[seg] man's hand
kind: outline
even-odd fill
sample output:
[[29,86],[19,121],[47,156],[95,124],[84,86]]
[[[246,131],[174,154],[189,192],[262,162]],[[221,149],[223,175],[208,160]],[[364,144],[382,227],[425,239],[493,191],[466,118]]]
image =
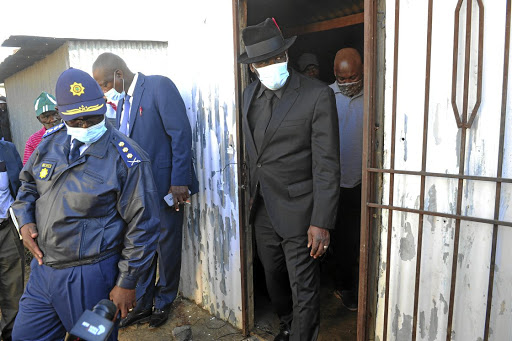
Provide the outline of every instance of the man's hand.
[[28,249],[37,260],[40,266],[44,263],[42,259],[43,255],[41,251],[38,246],[37,242],[35,240],[38,235],[37,229],[35,223],[29,223],[22,226],[20,230],[22,237],[24,246]]
[[121,318],[125,318],[127,316],[128,312],[136,306],[136,293],[135,289],[125,289],[120,287],[116,285],[112,290],[109,295],[109,299],[116,305],[117,309],[115,316],[117,317],[118,312],[121,312]]
[[308,232],[308,243],[307,248],[311,247],[310,256],[316,259],[321,256],[325,253],[329,245],[330,241],[330,232],[326,229],[310,225]]
[[179,211],[179,205],[181,204],[185,204],[185,203],[189,198],[189,193],[188,186],[171,186],[168,192],[168,193],[172,193],[174,202],[174,207],[176,211]]

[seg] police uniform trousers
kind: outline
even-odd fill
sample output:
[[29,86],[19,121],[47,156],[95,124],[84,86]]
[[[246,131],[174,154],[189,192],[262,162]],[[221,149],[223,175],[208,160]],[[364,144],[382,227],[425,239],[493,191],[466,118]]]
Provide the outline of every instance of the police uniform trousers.
[[0,311],[1,309],[0,334],[2,340],[11,340],[11,334],[18,309],[19,300],[23,292],[24,278],[24,253],[22,243],[11,220],[9,219],[0,225]]
[[331,246],[333,247],[334,261],[336,266],[335,279],[335,285],[337,290],[351,290],[355,293],[357,293],[359,278],[359,268],[358,263],[360,248],[360,232],[361,210],[361,186],[360,184],[352,188],[340,188],[340,196],[337,215],[337,220],[336,227],[333,233]]
[[[121,255],[115,255],[97,263],[60,269],[56,269],[45,265],[40,266],[35,258],[31,261],[31,273],[24,293],[20,301],[20,308],[14,325],[13,340],[64,340],[66,331],[70,331],[85,310],[91,310],[101,299],[109,299],[109,294],[115,285],[118,274],[118,262]],[[108,340],[117,341],[118,332],[117,323]]]
[[[179,286],[181,266],[182,236],[184,213],[183,205],[180,205],[180,211],[175,211],[173,207],[169,207],[162,199],[162,204],[160,208],[160,234],[156,255],[149,270],[139,278],[137,285],[137,305],[134,311],[139,312],[151,309],[154,301],[155,309],[168,309],[177,296]],[[155,286],[157,264],[158,266],[158,281]]]
[[260,197],[254,219],[254,223],[257,251],[264,269],[267,288],[273,307],[280,319],[281,323],[291,325],[290,341],[308,341],[317,339],[319,330],[320,302],[320,282],[319,261],[310,256],[310,250],[307,246],[308,241],[307,234],[289,238],[283,238],[275,231],[266,209],[264,200]]

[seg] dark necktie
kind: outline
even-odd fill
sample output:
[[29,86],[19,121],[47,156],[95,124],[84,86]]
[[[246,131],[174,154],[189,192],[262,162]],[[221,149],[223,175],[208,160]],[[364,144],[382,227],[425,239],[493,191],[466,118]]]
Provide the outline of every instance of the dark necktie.
[[74,139],[73,142],[69,155],[69,162],[70,164],[77,160],[80,155],[80,147],[85,144],[84,143],[76,139]]
[[130,112],[130,96],[126,95],[124,99],[123,108],[123,115],[119,130],[128,137],[129,131],[128,127]]
[[256,123],[253,134],[256,147],[259,153],[265,134],[265,133],[272,115],[272,100],[274,96],[274,92],[268,89],[264,91],[265,99],[264,107]]

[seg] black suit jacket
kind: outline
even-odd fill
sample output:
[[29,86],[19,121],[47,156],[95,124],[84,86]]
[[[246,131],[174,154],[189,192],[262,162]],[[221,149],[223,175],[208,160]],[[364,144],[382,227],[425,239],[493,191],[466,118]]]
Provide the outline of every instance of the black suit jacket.
[[259,153],[257,152],[247,117],[251,103],[258,89],[259,81],[251,83],[244,91],[243,124],[249,167],[251,195],[253,202],[250,215],[253,216],[258,204],[258,192],[263,196],[269,216],[276,231],[283,237],[293,237],[307,233],[310,224],[327,229],[333,229],[335,224],[340,187],[339,142],[339,134],[338,119],[334,94],[330,88],[320,82],[304,76],[294,70],[290,70],[290,79],[282,97],[273,112]]

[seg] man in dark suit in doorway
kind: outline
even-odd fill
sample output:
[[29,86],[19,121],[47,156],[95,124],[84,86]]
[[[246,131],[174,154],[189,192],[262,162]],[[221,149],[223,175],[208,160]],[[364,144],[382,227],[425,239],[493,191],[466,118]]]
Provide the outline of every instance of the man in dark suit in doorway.
[[250,221],[254,225],[258,254],[264,267],[267,287],[273,305],[281,321],[280,331],[274,340],[316,340],[318,336],[320,307],[319,296],[320,283],[318,258],[326,252],[330,241],[330,231],[335,224],[339,191],[339,148],[338,125],[334,94],[327,86],[316,80],[311,79],[287,67],[288,58],[287,51],[297,37],[284,39],[275,19],[267,19],[262,23],[245,28],[242,35],[246,51],[239,58],[239,63],[248,64],[259,78],[245,89],[243,100],[243,123],[249,166],[251,197]]

